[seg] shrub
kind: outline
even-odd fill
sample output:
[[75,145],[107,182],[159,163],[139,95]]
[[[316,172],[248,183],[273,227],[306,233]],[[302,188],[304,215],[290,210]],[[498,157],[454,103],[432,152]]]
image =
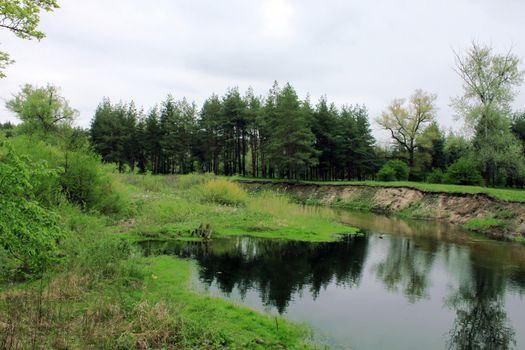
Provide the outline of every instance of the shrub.
[[60,183],[64,193],[70,202],[78,204],[85,209],[93,209],[105,214],[121,214],[126,212],[129,208],[130,204],[123,189],[117,190],[119,186],[117,181],[111,176],[110,171],[101,164],[99,158],[91,154],[78,151],[68,153],[64,166],[64,170],[60,177]]
[[461,158],[448,167],[446,174],[446,182],[451,184],[464,185],[481,185],[483,180],[481,175],[479,171],[474,162],[465,158]]
[[379,171],[377,174],[377,179],[381,181],[396,181],[396,173],[394,169],[389,166],[385,164]]
[[58,256],[58,240],[64,235],[59,223],[58,215],[40,204],[35,193],[35,189],[39,188],[38,179],[52,179],[57,177],[57,170],[49,169],[44,162],[35,163],[30,161],[27,157],[22,157],[17,154],[10,145],[0,140],[0,247],[3,251],[0,255],[0,261],[7,264],[0,267],[0,274],[6,277],[21,272],[25,274],[39,273],[46,269]]
[[377,174],[377,178],[381,181],[404,181],[408,180],[409,173],[409,169],[406,163],[400,160],[391,160],[386,163],[382,167]]
[[199,191],[201,196],[205,201],[219,204],[230,205],[241,205],[245,204],[247,197],[246,192],[237,184],[227,180],[223,179],[214,179],[207,182],[199,187]]
[[95,210],[107,214],[117,214],[126,213],[129,208],[129,201],[126,196],[126,192],[119,188],[119,183],[112,175],[109,167],[102,165],[99,158],[86,149],[81,148],[73,151],[66,151],[57,146],[51,145],[35,137],[19,136],[9,140],[18,154],[26,155],[34,162],[44,162],[51,168],[58,169],[58,176],[50,177],[33,174],[31,180],[34,184],[34,194],[41,204],[48,206],[59,203],[59,198],[65,196],[70,202],[79,205],[85,210]]
[[444,182],[445,175],[441,169],[437,168],[435,169],[433,169],[431,173],[427,175],[427,177],[426,181],[429,183],[439,184]]

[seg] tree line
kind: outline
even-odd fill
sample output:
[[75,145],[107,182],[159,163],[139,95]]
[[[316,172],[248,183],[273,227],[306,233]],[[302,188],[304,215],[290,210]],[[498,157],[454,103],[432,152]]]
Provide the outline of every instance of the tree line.
[[186,99],[176,100],[170,95],[158,106],[145,113],[137,108],[133,102],[115,104],[106,98],[99,104],[91,124],[90,133],[95,150],[101,155],[104,161],[117,163],[121,171],[127,168],[141,172],[149,171],[155,174],[182,174],[196,171],[227,175],[235,175],[274,178],[325,180],[342,179],[368,179],[374,176],[381,164],[371,131],[366,107],[359,105],[351,105],[338,108],[324,97],[313,107],[308,98],[300,99],[292,86],[286,83],[282,88],[276,82],[265,97],[255,95],[251,88],[242,96],[238,88],[231,88],[221,97],[214,94],[205,101],[200,109]]
[[520,60],[510,52],[502,55],[494,52],[491,47],[474,43],[463,56],[456,56],[456,69],[464,85],[464,93],[451,101],[465,127],[459,132],[447,132],[437,124],[436,95],[418,89],[407,99],[395,98],[374,121],[390,133],[392,144],[388,147],[379,147],[371,132],[367,108],[357,104],[338,107],[323,96],[314,106],[307,97],[301,100],[290,83],[280,87],[276,82],[265,96],[256,96],[251,88],[242,94],[238,88],[230,88],[221,97],[213,93],[200,107],[184,98],[177,100],[171,96],[146,112],[131,102],[112,103],[107,97],[98,105],[89,129],[76,128],[73,133],[69,132],[77,112],[60,93],[60,89],[51,85],[42,87],[26,85],[5,104],[23,123],[15,127],[9,123],[0,126],[4,136],[38,132],[49,134],[59,132],[76,136],[66,142],[73,143],[88,138],[94,151],[106,162],[118,164],[118,170],[158,174],[181,174],[193,172],[212,172],[216,174],[276,178],[319,180],[409,180],[474,185],[521,187],[525,184],[525,112],[512,110],[511,104],[523,79],[523,72],[519,68]]

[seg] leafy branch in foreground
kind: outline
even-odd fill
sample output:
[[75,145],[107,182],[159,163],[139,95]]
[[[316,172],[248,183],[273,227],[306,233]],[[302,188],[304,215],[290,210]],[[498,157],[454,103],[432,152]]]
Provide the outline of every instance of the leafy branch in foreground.
[[[39,40],[45,37],[45,33],[38,29],[41,11],[50,12],[60,7],[56,0],[2,0],[0,3],[0,27],[8,30],[14,33],[17,37],[30,40],[35,39]],[[3,71],[7,65],[14,63],[10,58],[8,53],[0,51],[0,78],[5,77]]]
[[31,163],[28,159],[18,156],[7,142],[0,141],[0,209],[0,260],[6,260],[10,264],[4,264],[0,269],[0,274],[41,272],[57,258],[58,248],[57,243],[63,232],[59,225],[59,218],[55,213],[41,205],[35,197],[35,190],[38,179],[58,176],[57,172],[46,167],[44,163]]

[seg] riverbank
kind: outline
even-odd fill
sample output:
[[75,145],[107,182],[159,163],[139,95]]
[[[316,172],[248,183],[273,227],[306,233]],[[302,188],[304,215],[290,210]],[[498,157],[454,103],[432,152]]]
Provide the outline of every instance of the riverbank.
[[105,278],[82,275],[78,270],[58,273],[41,281],[0,291],[0,349],[44,348],[49,349],[83,349],[87,348],[108,349],[218,349],[310,349],[310,334],[307,327],[295,324],[282,318],[263,314],[218,298],[212,298],[189,290],[188,281],[192,262],[171,257],[155,257],[128,259],[114,262],[119,265]]
[[479,187],[423,184],[406,182],[393,183],[373,182],[353,182],[329,183],[270,181],[236,178],[236,180],[252,191],[270,190],[287,194],[294,197],[296,201],[306,204],[325,205],[332,207],[388,214],[407,218],[442,221],[463,226],[467,229],[485,234],[491,238],[518,241],[525,241],[525,191],[502,189],[487,189]]
[[110,216],[84,210],[66,203],[55,208],[65,235],[60,243],[60,260],[41,275],[0,285],[0,349],[32,348],[37,344],[50,349],[75,348],[127,348],[262,349],[313,349],[309,328],[216,298],[207,297],[192,290],[188,283],[188,277],[193,266],[191,262],[172,257],[143,257],[135,242],[146,240],[204,240],[218,236],[245,235],[290,240],[324,242],[337,240],[340,234],[357,234],[357,229],[340,223],[335,216],[304,211],[302,206],[292,203],[287,196],[266,192],[248,194],[238,185],[224,179],[200,175],[174,176],[146,176],[113,174],[112,179],[129,205],[124,216]]
[[340,235],[357,233],[358,229],[340,223],[335,215],[322,215],[313,212],[305,211],[303,207],[293,202],[288,196],[270,191],[260,191],[248,194],[238,185],[226,179],[199,175],[191,175],[172,177],[122,175],[121,177],[138,206],[136,216],[122,223],[119,231],[125,237],[141,240],[148,239],[206,239],[205,235],[218,236],[247,235],[255,237],[307,241],[325,242],[337,240]]

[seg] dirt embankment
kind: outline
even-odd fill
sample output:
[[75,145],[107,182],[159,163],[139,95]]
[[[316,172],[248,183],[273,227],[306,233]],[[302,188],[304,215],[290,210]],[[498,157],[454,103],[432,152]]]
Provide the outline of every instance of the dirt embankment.
[[312,184],[252,181],[241,181],[246,186],[252,190],[270,189],[275,191],[286,192],[292,195],[300,202],[325,205],[336,207],[369,211],[412,218],[445,221],[453,224],[464,225],[474,224],[478,231],[485,233],[495,238],[506,238],[525,237],[525,203],[506,202],[492,198],[485,194],[475,194],[428,192],[406,187],[387,187],[359,185],[344,185]]

